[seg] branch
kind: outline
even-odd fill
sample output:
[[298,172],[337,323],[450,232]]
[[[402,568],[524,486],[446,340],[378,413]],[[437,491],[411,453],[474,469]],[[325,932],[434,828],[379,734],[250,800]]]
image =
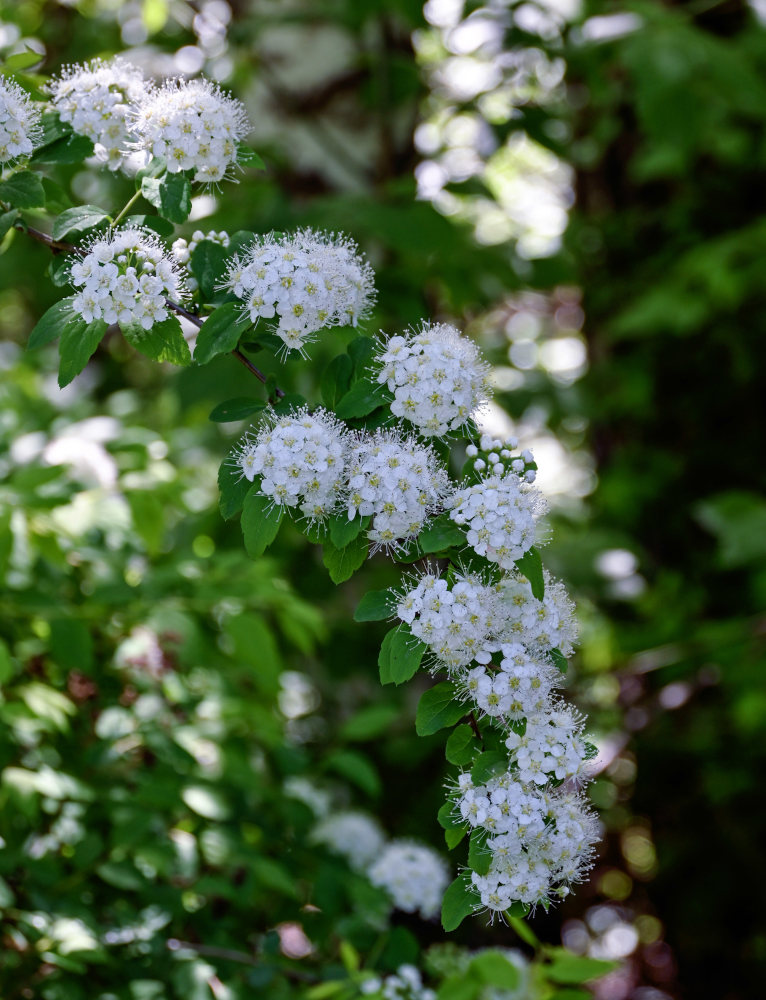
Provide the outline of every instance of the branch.
[[[53,254],[72,253],[82,257],[87,252],[69,242],[56,240],[48,234],[19,222],[14,225],[15,229],[25,233],[33,239],[48,247]],[[185,318],[199,329],[204,325],[204,320],[178,303],[166,297],[165,302],[171,311]],[[238,349],[234,349],[231,353],[241,363],[263,384],[267,384],[267,376],[259,369]],[[274,394],[278,400],[286,395],[279,387],[275,387]]]

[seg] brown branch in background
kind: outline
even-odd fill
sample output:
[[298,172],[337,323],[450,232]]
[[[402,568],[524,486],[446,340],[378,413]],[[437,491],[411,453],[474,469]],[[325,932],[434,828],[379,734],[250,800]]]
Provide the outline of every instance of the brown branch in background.
[[[81,256],[85,256],[85,251],[68,242],[56,240],[48,234],[22,223],[17,223],[13,228],[25,233],[33,239],[48,247],[53,254],[68,253],[73,253]],[[165,302],[170,310],[186,319],[199,329],[203,326],[204,320],[181,305],[166,297]],[[241,363],[264,385],[267,381],[267,376],[259,369],[238,349],[234,349],[231,353]],[[274,394],[278,400],[283,398],[285,394],[279,387],[275,387]]]

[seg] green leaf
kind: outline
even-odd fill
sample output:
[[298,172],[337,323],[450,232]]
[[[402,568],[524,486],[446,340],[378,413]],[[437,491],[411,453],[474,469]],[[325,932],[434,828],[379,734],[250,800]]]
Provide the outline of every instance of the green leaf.
[[407,625],[401,625],[390,630],[384,638],[379,655],[380,678],[382,684],[393,683],[397,685],[405,682],[413,677],[421,663],[423,656],[427,648],[426,644],[415,638]]
[[149,330],[145,330],[138,324],[127,324],[121,327],[124,336],[136,349],[150,359],[160,362],[168,362],[176,365],[185,366],[191,364],[191,355],[178,318],[174,314],[159,323],[155,323]]
[[349,389],[353,368],[351,358],[346,354],[341,354],[332,359],[322,375],[320,383],[321,396],[325,406],[334,410],[339,401]]
[[332,543],[336,548],[341,549],[352,542],[361,532],[365,526],[364,519],[358,516],[350,520],[344,515],[338,515],[329,519],[329,536]]
[[218,404],[211,412],[209,416],[210,421],[223,423],[242,420],[266,408],[266,403],[255,399],[243,397],[237,397]]
[[108,327],[107,323],[102,320],[94,320],[90,325],[79,319],[74,319],[64,325],[60,332],[59,349],[60,361],[58,383],[61,388],[69,384],[86,366],[89,360],[96,350]]
[[34,208],[43,206],[45,202],[45,193],[40,175],[32,171],[24,170],[14,174],[6,180],[0,183],[0,199],[13,207],[22,208]]
[[365,416],[384,404],[387,400],[383,387],[372,384],[365,380],[359,380],[339,400],[336,409],[336,415],[342,420]]
[[375,797],[380,793],[381,787],[380,779],[376,770],[368,758],[355,751],[349,750],[337,750],[328,755],[325,760],[325,767],[336,772],[354,783],[371,797]]
[[486,950],[475,956],[470,963],[469,969],[474,972],[488,985],[498,987],[505,990],[514,990],[518,988],[520,976],[518,970],[501,951],[494,950]]
[[486,845],[486,836],[482,830],[474,829],[471,833],[469,844],[468,861],[468,866],[479,875],[486,875],[489,871],[492,859],[492,854]]
[[444,979],[437,993],[437,1000],[479,1000],[480,996],[484,990],[484,984],[476,978],[469,977],[462,971],[461,973],[451,975]]
[[2,240],[19,218],[19,213],[15,208],[0,214],[0,240]]
[[517,899],[506,912],[506,917],[510,925],[518,936],[527,944],[536,949],[539,945],[539,940],[529,925],[522,918],[527,916],[531,909],[529,904],[521,903]]
[[94,153],[94,143],[85,136],[70,133],[63,137],[36,150],[30,158],[30,162],[43,165],[58,164],[74,164],[82,162]]
[[39,53],[27,47],[24,51],[13,54],[4,59],[2,65],[2,73],[7,74],[16,73],[27,69],[43,61],[45,57]]
[[577,984],[603,976],[617,967],[617,963],[592,958],[577,956],[560,949],[550,965],[543,967],[547,976],[555,982],[563,984]]
[[371,358],[375,352],[376,342],[374,338],[366,336],[360,336],[351,341],[347,347],[347,352],[353,363],[353,376],[355,380],[361,377],[363,373],[366,369]]
[[54,239],[60,240],[72,233],[84,232],[93,228],[108,220],[109,216],[99,206],[85,205],[68,209],[54,220],[52,234]]
[[394,602],[391,593],[387,590],[369,592],[363,596],[356,609],[353,616],[354,620],[358,622],[381,621],[388,619],[392,614]]
[[260,493],[260,483],[254,483],[248,491],[244,499],[241,523],[246,551],[251,558],[257,558],[261,556],[277,536],[284,511],[284,507],[274,504],[272,500]]
[[159,212],[163,217],[174,223],[184,223],[191,212],[191,183],[189,179],[183,172],[173,173],[167,172],[160,177],[144,176],[141,180],[141,193]]
[[366,535],[361,534],[343,548],[337,548],[329,538],[323,543],[323,562],[329,572],[334,583],[340,583],[350,578],[356,570],[360,568],[367,558],[369,543]]
[[457,701],[457,689],[453,682],[446,681],[438,684],[428,690],[422,695],[418,705],[416,716],[416,730],[419,736],[432,735],[441,729],[456,724],[466,713],[466,706]]
[[567,672],[568,663],[566,658],[558,648],[554,648],[549,651],[554,664],[560,672],[565,673]]
[[424,530],[418,537],[419,544],[423,552],[427,554],[441,552],[453,547],[464,547],[466,543],[465,533],[453,523],[447,513],[443,513]]
[[218,243],[211,240],[201,240],[191,253],[189,268],[199,285],[200,294],[202,302],[211,302],[219,292],[218,286],[225,274],[230,250]]
[[442,902],[441,918],[443,928],[447,933],[457,929],[464,919],[473,913],[476,902],[476,895],[468,889],[468,881],[465,875],[460,875],[452,882],[445,892]]
[[52,306],[44,313],[31,332],[27,345],[27,350],[34,350],[51,342],[59,336],[65,326],[69,323],[79,321],[77,315],[72,308],[73,295],[59,301]]
[[220,466],[218,474],[218,483],[220,492],[219,503],[219,509],[224,520],[230,520],[241,510],[246,496],[252,485],[244,476],[241,468],[236,464],[235,457],[238,451],[237,445],[229,453]]
[[474,738],[474,732],[469,724],[458,725],[449,735],[445,748],[445,756],[448,761],[459,766],[463,766],[471,762],[479,748]]
[[449,850],[452,850],[461,843],[469,831],[469,827],[466,823],[459,826],[445,830],[445,842]]
[[471,771],[471,776],[474,784],[479,785],[484,784],[493,777],[503,772],[508,770],[509,762],[507,754],[497,750],[489,750],[481,753],[474,764]]
[[195,363],[204,365],[218,355],[230,352],[235,349],[241,336],[251,324],[249,316],[243,312],[239,303],[226,303],[216,309],[205,321],[199,331],[194,356]]
[[530,583],[533,595],[536,599],[542,601],[544,597],[544,581],[541,557],[538,549],[533,546],[521,558],[514,563],[518,569],[527,579]]
[[463,821],[460,816],[455,806],[455,804],[450,798],[443,802],[438,811],[437,815],[437,819],[440,825],[445,829],[456,829],[463,825]]
[[266,169],[264,161],[257,153],[248,146],[242,142],[237,142],[237,150],[236,161],[240,166],[262,170]]

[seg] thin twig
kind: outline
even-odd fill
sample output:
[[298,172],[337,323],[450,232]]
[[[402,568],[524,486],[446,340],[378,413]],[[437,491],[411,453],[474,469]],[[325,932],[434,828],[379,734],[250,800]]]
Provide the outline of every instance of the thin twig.
[[470,725],[474,732],[474,733],[481,744],[482,748],[484,747],[484,743],[483,738],[479,729],[477,721],[473,709],[468,715],[468,720]]
[[[171,938],[166,941],[166,946],[171,951],[190,950],[201,956],[231,961],[255,967],[263,967],[263,962],[256,956],[242,951],[211,945],[200,944]],[[316,977],[302,970],[284,966],[279,966],[276,971],[299,982],[314,983],[318,981]]]
[[[51,236],[39,230],[20,222],[15,224],[14,228],[25,233],[33,239],[47,246],[53,254],[66,253],[73,253],[83,257],[87,252],[69,242],[56,240]],[[166,297],[165,301],[169,309],[178,315],[185,318],[199,329],[204,325],[204,320],[178,303]],[[231,353],[241,363],[263,384],[267,384],[267,376],[250,361],[240,350],[235,348]],[[275,387],[274,394],[277,399],[283,398],[286,394],[279,387]]]

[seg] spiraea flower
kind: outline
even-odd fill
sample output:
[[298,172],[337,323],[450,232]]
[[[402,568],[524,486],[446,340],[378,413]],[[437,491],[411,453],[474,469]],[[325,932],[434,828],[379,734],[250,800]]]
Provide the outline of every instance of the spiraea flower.
[[403,336],[393,336],[384,343],[376,358],[380,367],[376,381],[386,385],[395,396],[390,409],[394,415],[408,421],[425,437],[442,437],[464,426],[476,410],[489,399],[488,366],[483,360],[478,347],[450,324],[424,324],[421,329]]
[[283,342],[286,354],[293,349],[303,353],[305,346],[321,329],[344,325],[356,326],[366,317],[375,297],[373,272],[353,241],[345,236],[305,229],[283,237],[269,235],[260,237],[240,255],[234,257],[222,287],[232,292],[242,301],[244,310],[254,323],[261,319],[271,320],[273,330]]
[[332,852],[340,855],[346,859],[351,867],[359,871],[365,871],[381,853],[385,842],[384,834],[377,823],[365,813],[351,811],[334,812],[320,822],[313,831],[312,839],[327,846]]
[[0,164],[7,164],[31,154],[41,138],[40,113],[26,92],[13,81],[3,77],[0,81]]
[[60,76],[52,80],[49,85],[52,103],[63,121],[71,125],[74,132],[91,139],[94,144],[96,157],[111,170],[117,170],[124,162],[132,136],[129,130],[128,117],[130,107],[144,96],[146,88],[142,70],[119,57],[107,61],[96,59],[84,64],[65,67]]
[[467,543],[480,555],[506,570],[513,570],[515,562],[535,543],[537,519],[548,509],[545,500],[536,488],[523,482],[514,472],[499,476],[493,473],[477,483],[456,492],[452,499],[450,517],[456,524],[467,527]]
[[[210,231],[206,233],[200,230],[196,230],[189,241],[183,238],[178,238],[172,245],[172,252],[177,261],[184,266],[188,265],[191,259],[191,255],[199,244],[204,241],[215,243],[225,248],[229,246],[230,242],[229,234],[224,231]],[[186,281],[187,286],[190,292],[196,291],[198,287],[195,277],[189,276]]]
[[219,87],[205,79],[193,80],[172,79],[165,82],[162,86],[149,90],[131,112],[131,129],[135,134],[138,148],[165,160],[169,172],[194,171],[193,180],[200,183],[215,183],[229,177],[237,158],[237,144],[251,129],[242,103],[224,93]]
[[426,919],[433,917],[439,912],[443,895],[449,881],[449,871],[441,855],[428,846],[405,840],[393,840],[384,848],[368,871],[368,877],[373,884],[382,888],[389,894],[395,907],[409,913],[418,912]]
[[396,607],[397,616],[410,627],[413,634],[427,644],[438,665],[445,666],[452,672],[473,662],[489,663],[492,653],[498,647],[494,640],[499,624],[500,607],[495,589],[487,585],[476,575],[457,575],[451,586],[446,579],[427,573],[420,577],[416,585],[401,596]]
[[558,649],[566,656],[571,655],[578,633],[574,605],[561,582],[553,579],[548,572],[544,571],[544,596],[542,602],[533,596],[531,585],[525,578],[516,572],[503,578],[497,588],[501,601],[504,624],[500,634],[501,641],[508,643],[519,642],[536,655],[547,653],[552,649]]
[[133,324],[148,330],[171,315],[165,299],[179,300],[187,294],[177,263],[166,253],[156,234],[139,227],[127,227],[100,234],[86,244],[84,256],[73,263],[70,269],[70,281],[76,292],[72,304],[75,311],[87,322],[103,319],[106,323]]
[[261,475],[261,492],[280,506],[297,507],[310,520],[322,519],[332,512],[340,500],[346,466],[347,442],[343,425],[330,413],[320,408],[312,413],[303,408],[263,424],[256,433],[247,435],[237,453],[236,462],[244,477],[250,481]]
[[395,548],[399,542],[416,537],[422,529],[429,515],[442,504],[449,488],[448,478],[436,454],[429,446],[420,444],[416,439],[391,430],[378,430],[374,434],[360,433],[355,440],[349,460],[346,502],[349,520],[357,515],[374,517],[367,535],[376,547]]

